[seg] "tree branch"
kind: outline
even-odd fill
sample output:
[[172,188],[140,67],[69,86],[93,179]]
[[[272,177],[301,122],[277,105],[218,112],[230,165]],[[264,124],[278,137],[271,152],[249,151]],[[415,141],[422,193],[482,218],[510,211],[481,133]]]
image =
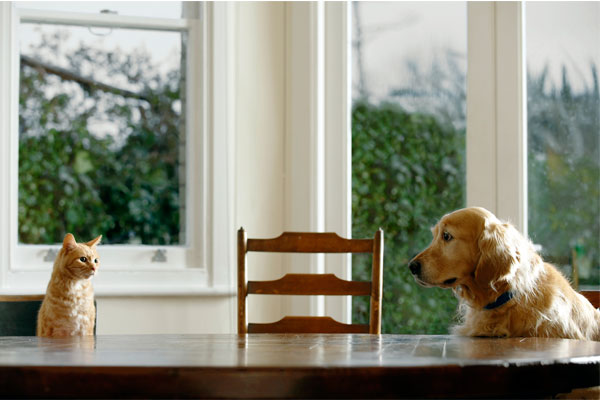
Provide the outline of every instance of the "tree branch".
[[150,104],[150,100],[146,96],[124,89],[93,80],[94,79],[87,78],[61,67],[56,66],[45,63],[25,55],[20,56],[21,63],[37,70],[56,75],[62,79],[79,83],[84,89],[89,91],[97,89],[124,97],[147,101]]

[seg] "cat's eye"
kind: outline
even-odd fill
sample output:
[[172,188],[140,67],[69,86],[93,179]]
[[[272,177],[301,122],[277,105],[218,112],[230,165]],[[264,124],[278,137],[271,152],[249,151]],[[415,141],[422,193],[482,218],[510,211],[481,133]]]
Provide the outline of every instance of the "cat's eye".
[[445,231],[443,233],[443,240],[447,242],[451,241],[453,238],[453,237],[449,232]]
[[98,258],[94,259],[94,263],[98,263],[98,259],[96,259]]
[[87,258],[85,257],[80,257],[80,259],[78,259],[82,262],[87,262]]

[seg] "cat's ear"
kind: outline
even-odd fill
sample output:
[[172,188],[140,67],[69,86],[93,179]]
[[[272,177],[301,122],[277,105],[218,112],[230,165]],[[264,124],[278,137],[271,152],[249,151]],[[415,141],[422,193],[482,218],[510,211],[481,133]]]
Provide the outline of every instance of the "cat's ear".
[[76,246],[77,244],[74,237],[71,233],[67,233],[63,241],[63,249],[65,249],[67,251],[73,250]]
[[89,247],[97,246],[96,245],[100,243],[102,236],[103,235],[101,235],[85,244]]

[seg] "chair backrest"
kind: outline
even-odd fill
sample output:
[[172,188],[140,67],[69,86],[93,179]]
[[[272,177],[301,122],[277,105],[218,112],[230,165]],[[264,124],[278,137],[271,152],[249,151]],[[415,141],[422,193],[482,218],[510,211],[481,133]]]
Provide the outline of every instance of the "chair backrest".
[[[284,232],[278,237],[270,239],[248,239],[244,228],[238,230],[238,334],[251,333],[362,333],[381,334],[381,315],[384,247],[383,240],[383,232],[380,228],[375,234],[373,239],[344,239],[333,233]],[[266,281],[247,281],[247,252],[324,253],[372,253],[372,273],[370,282],[352,281],[343,280],[332,274],[287,274],[278,280]],[[269,323],[247,323],[247,298],[248,294],[269,295],[335,295],[370,296],[370,317],[369,324],[347,324],[338,322],[329,317],[303,316],[287,316],[277,322]]]
[[[37,318],[38,312],[45,296],[43,295],[0,295],[0,336],[36,336]],[[94,324],[94,336],[96,332],[96,324]],[[93,304],[97,307],[95,299]]]
[[22,295],[0,295],[0,336],[36,336],[37,315],[45,295]]
[[592,291],[581,291],[580,294],[581,294],[588,299],[595,309],[596,308],[600,308],[600,291],[594,290],[590,290]]

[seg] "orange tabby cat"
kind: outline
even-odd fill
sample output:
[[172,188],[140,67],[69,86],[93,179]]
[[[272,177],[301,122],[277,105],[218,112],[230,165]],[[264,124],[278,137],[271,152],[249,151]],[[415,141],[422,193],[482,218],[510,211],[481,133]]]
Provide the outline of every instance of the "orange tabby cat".
[[93,335],[95,319],[94,295],[90,278],[95,274],[99,264],[99,259],[96,248],[102,236],[96,238],[84,244],[78,244],[72,234],[68,233],[63,240],[63,245],[56,258],[44,300],[38,313],[37,328],[37,336],[52,337],[83,335]]

